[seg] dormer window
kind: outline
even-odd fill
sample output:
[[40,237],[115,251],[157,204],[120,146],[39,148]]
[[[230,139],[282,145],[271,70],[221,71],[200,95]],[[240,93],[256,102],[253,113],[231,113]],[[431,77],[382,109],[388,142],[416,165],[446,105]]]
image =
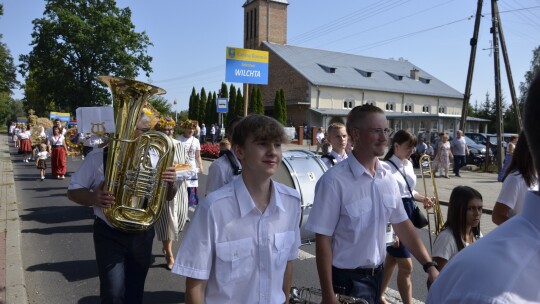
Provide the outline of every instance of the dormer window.
[[400,81],[403,80],[403,75],[393,74],[395,73],[386,72],[387,74],[396,80]]
[[335,67],[331,67],[320,64],[318,64],[325,72],[334,74],[336,72],[336,68]]
[[367,78],[371,78],[373,73],[374,72],[370,71],[358,69],[355,68],[355,70],[363,76]]
[[427,78],[424,78],[420,77],[419,80],[420,81],[423,83],[428,84],[430,83],[431,79]]
[[370,104],[369,105],[375,106],[375,101],[373,100],[368,100],[364,103],[366,104]]

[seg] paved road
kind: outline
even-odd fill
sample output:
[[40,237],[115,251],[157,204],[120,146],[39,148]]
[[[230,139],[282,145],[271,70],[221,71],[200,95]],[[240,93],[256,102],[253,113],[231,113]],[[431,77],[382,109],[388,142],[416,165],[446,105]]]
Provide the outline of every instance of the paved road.
[[[20,221],[22,264],[28,299],[28,303],[98,303],[99,285],[93,251],[92,230],[93,217],[91,208],[77,205],[69,201],[66,196],[66,190],[71,173],[75,171],[81,162],[79,158],[69,159],[66,180],[51,179],[49,175],[45,181],[39,181],[39,171],[30,163],[23,163],[12,147],[11,154]],[[184,303],[184,278],[166,271],[160,244],[155,240],[153,250],[155,261],[149,272],[146,284],[144,299],[144,303]],[[466,184],[477,188],[484,196],[485,207],[492,204],[501,185],[495,181],[496,176],[491,174],[463,172],[463,178],[437,179],[440,200],[448,200],[451,189],[457,184]],[[301,246],[302,253],[300,259],[294,262],[295,266],[293,284],[300,287],[319,287],[314,256],[315,252],[314,243]],[[421,301],[426,298],[425,275],[417,262],[413,277],[413,296]],[[484,234],[493,229],[489,216],[484,216],[482,223]],[[428,245],[428,232],[424,229],[418,233]],[[200,182],[200,190],[203,194],[206,175],[202,174]],[[174,242],[174,251],[177,250],[179,242]],[[205,161],[205,174],[210,162]],[[390,287],[396,289],[395,279]],[[287,149],[295,149],[295,146],[287,146]],[[447,215],[444,205],[443,214]]]

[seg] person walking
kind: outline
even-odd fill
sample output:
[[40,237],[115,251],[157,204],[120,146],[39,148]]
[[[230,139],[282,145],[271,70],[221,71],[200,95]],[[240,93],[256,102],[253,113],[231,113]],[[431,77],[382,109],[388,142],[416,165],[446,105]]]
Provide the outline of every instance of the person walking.
[[[88,155],[71,178],[67,193],[69,199],[78,204],[92,207],[94,212],[93,236],[95,253],[100,284],[99,294],[101,303],[111,303],[142,304],[146,277],[152,262],[152,247],[155,231],[153,226],[146,230],[135,232],[124,232],[111,224],[103,212],[104,208],[111,208],[115,201],[114,193],[106,190],[104,186],[104,178],[105,167],[114,164],[105,164],[109,150],[100,148]],[[175,197],[177,189],[175,188],[176,174],[174,166],[170,166],[157,178],[162,180],[164,185],[167,189],[165,199],[170,202]],[[138,138],[152,128],[155,120],[150,110],[144,109],[138,119],[134,133],[134,138]],[[149,165],[155,168],[159,160],[159,155],[151,148],[148,153]]]
[[435,171],[439,170],[439,176],[442,177],[442,173],[444,170],[444,177],[449,179],[448,173],[450,161],[453,157],[450,144],[448,141],[449,137],[445,133],[441,137],[441,141],[438,143],[437,150],[434,162],[435,164]]
[[354,108],[349,112],[346,126],[347,132],[351,138],[354,148],[350,157],[325,172],[316,185],[313,206],[306,224],[305,229],[316,233],[316,261],[322,293],[322,303],[338,304],[335,293],[362,298],[371,303],[378,303],[381,297],[381,287],[383,276],[383,264],[386,253],[386,233],[389,222],[400,240],[419,261],[429,276],[429,282],[434,281],[438,274],[436,267],[405,211],[396,179],[391,173],[389,165],[378,160],[384,154],[388,139],[388,121],[382,109],[368,103]]
[[48,137],[48,143],[49,151],[51,151],[51,164],[52,176],[58,179],[65,179],[65,175],[67,170],[67,148],[64,135],[62,135],[59,127],[56,124],[52,129],[52,135]]
[[[185,180],[178,180],[174,183],[177,190],[176,194],[172,200],[168,201],[162,212],[161,216],[155,225],[157,239],[162,242],[164,255],[166,260],[166,269],[171,270],[174,263],[174,256],[172,250],[172,241],[178,241],[179,232],[182,231],[186,222],[188,213],[188,194]],[[176,125],[175,121],[170,117],[166,118],[161,118],[158,124],[159,128],[156,130],[163,132],[173,141],[174,149],[174,164],[189,164],[189,157],[183,143],[173,138]]]
[[[183,130],[183,134],[176,139],[183,143],[184,148],[187,152],[189,158],[189,162],[194,170],[199,174],[203,172],[203,164],[202,159],[200,154],[201,148],[200,143],[198,139],[194,137],[194,133],[196,128],[197,122],[188,119],[180,124]],[[186,181],[188,193],[188,200],[190,206],[194,206],[198,205],[199,201],[198,189],[198,178],[196,175],[194,178]]]
[[468,154],[468,147],[466,143],[465,139],[461,130],[456,131],[456,138],[453,139],[451,143],[452,153],[454,162],[453,171],[456,177],[461,177],[460,172],[460,168],[466,165],[466,157]]
[[47,167],[47,165],[46,161],[49,157],[49,153],[47,150],[47,145],[45,144],[40,144],[40,152],[37,153],[36,160],[36,168],[40,170],[40,179],[42,182],[45,178],[45,175]]
[[[416,144],[416,137],[405,130],[399,130],[394,134],[390,148],[384,158],[385,162],[391,166],[391,171],[395,178],[399,187],[402,203],[409,219],[412,221],[414,217],[414,212],[416,205],[415,201],[422,202],[424,209],[430,209],[433,203],[430,198],[425,197],[415,190],[416,182],[416,175],[411,161],[409,160]],[[381,291],[382,296],[390,283],[396,264],[398,268],[397,279],[396,278],[399,293],[404,304],[412,303],[412,285],[411,276],[413,268],[413,264],[410,253],[400,240],[396,236],[394,244],[386,247],[387,254],[384,263],[384,276]],[[383,296],[380,303],[387,303]]]
[[202,123],[201,128],[201,133],[200,140],[201,144],[205,144],[206,142],[207,131],[206,127],[204,123]]
[[518,141],[518,136],[514,135],[510,136],[510,141],[509,141],[506,149],[506,153],[502,168],[498,175],[498,181],[501,182],[503,181],[504,177],[506,174],[507,169],[510,164]]

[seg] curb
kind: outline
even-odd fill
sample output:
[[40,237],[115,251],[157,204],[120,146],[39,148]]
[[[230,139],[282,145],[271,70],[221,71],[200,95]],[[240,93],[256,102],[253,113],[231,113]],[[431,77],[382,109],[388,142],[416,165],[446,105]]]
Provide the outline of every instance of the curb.
[[5,287],[6,303],[27,303],[27,293],[22,262],[20,241],[21,237],[20,222],[19,217],[12,163],[10,157],[7,134],[0,135],[0,142],[7,143],[0,148],[0,219],[0,230],[5,233],[5,252],[0,252],[0,257],[5,253],[5,273],[0,275],[5,277]]

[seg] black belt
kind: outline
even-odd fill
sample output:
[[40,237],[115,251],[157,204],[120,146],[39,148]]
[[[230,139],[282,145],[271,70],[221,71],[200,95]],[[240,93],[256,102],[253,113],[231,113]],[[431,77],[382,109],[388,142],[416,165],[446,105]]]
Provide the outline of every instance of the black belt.
[[63,145],[53,145],[53,147],[63,147]]
[[335,269],[339,270],[356,274],[364,275],[375,276],[380,273],[383,269],[383,264],[381,264],[373,268],[364,268],[360,267],[353,269],[343,269],[337,268],[333,266]]

